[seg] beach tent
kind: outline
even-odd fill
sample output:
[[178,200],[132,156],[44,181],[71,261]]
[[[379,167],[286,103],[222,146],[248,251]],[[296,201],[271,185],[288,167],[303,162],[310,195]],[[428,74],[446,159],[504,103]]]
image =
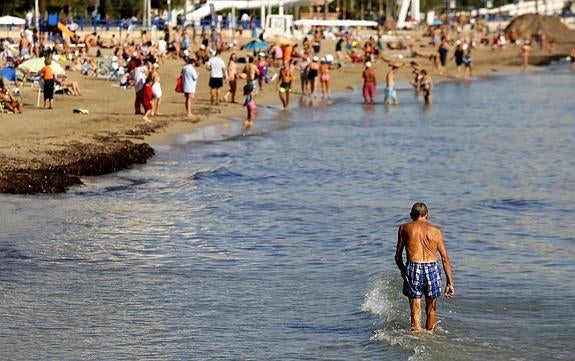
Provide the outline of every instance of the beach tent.
[[[23,62],[19,65],[19,69],[20,69],[26,72],[36,73],[40,71],[44,66],[44,57],[39,58],[32,58]],[[51,67],[55,75],[61,75],[65,74],[64,68],[56,61],[52,60]]]
[[254,39],[243,45],[242,49],[245,50],[251,50],[255,51],[266,50],[269,48],[269,44],[265,41],[263,41],[259,39]]
[[4,16],[0,17],[0,25],[25,25],[26,22],[25,19],[7,15],[8,16]]

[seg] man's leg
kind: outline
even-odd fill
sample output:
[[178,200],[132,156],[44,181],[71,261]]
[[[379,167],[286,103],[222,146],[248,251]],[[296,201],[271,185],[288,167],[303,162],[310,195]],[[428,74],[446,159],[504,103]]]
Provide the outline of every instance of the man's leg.
[[437,323],[436,318],[436,310],[437,298],[426,297],[426,329],[430,331],[434,330],[435,327]]
[[411,299],[410,297],[409,301],[411,314],[411,330],[415,332],[418,332],[422,330],[421,325],[421,300],[419,299]]

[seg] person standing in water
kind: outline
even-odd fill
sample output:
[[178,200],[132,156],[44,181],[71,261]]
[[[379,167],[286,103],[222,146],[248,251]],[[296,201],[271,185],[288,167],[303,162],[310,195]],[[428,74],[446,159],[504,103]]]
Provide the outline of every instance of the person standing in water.
[[398,68],[398,66],[394,64],[390,64],[391,68],[386,75],[386,87],[384,91],[385,96],[384,97],[384,104],[391,104],[392,101],[394,105],[398,105],[397,93],[394,87],[395,85],[395,72]]
[[364,103],[367,104],[374,103],[375,96],[376,92],[376,77],[375,72],[372,67],[372,63],[368,60],[365,64],[365,68],[362,74],[363,82],[363,93]]
[[[426,305],[426,329],[432,331],[437,324],[436,315],[437,298],[441,296],[441,270],[437,262],[436,253],[440,254],[446,278],[445,297],[451,299],[454,295],[454,287],[451,263],[444,242],[441,230],[428,222],[429,213],[427,207],[424,203],[415,203],[410,212],[411,222],[400,225],[398,232],[398,238],[395,256],[395,260],[404,281],[403,288],[403,293],[409,300],[411,315],[411,330],[417,332],[422,330],[421,323],[421,298],[425,295]],[[403,263],[403,252],[405,248],[407,256],[407,264]]]
[[528,70],[527,69],[529,62],[529,57],[531,52],[531,48],[530,44],[528,40],[526,40],[522,46],[521,48],[522,66],[521,65],[522,71]]
[[278,93],[284,109],[285,111],[289,107],[290,95],[292,80],[293,76],[292,77],[291,65],[288,63],[282,65],[278,79],[277,83],[278,85]]
[[421,71],[421,77],[422,75],[420,86],[420,91],[423,93],[425,104],[430,105],[432,104],[432,97],[433,83],[431,77],[424,68]]

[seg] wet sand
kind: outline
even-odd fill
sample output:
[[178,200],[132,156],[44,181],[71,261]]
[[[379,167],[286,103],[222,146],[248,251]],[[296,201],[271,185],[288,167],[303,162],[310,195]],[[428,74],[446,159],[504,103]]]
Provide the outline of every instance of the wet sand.
[[[183,64],[182,60],[168,60],[159,68],[163,93],[161,109],[162,115],[153,117],[153,124],[145,124],[139,115],[134,115],[134,89],[119,89],[118,82],[88,77],[78,73],[68,72],[70,78],[79,82],[83,96],[56,95],[53,110],[36,108],[38,91],[28,85],[21,86],[22,99],[25,105],[23,114],[0,114],[1,129],[0,136],[0,193],[44,193],[63,192],[72,185],[81,184],[81,177],[105,174],[125,169],[133,164],[145,163],[154,153],[152,146],[168,142],[179,134],[192,132],[200,127],[228,121],[242,122],[245,118],[245,110],[241,103],[243,99],[239,90],[236,98],[237,104],[225,103],[212,107],[209,101],[208,74],[206,68],[199,68],[198,93],[192,110],[198,117],[190,120],[185,116],[183,95],[174,92],[175,82]],[[519,47],[509,47],[502,50],[479,48],[473,52],[474,72],[475,78],[497,71],[520,71]],[[332,70],[331,83],[332,92],[348,92],[361,84],[362,64],[348,64],[341,68]],[[407,51],[385,51],[385,57],[395,62],[408,64],[412,60],[419,62],[423,68],[429,70],[436,84],[444,80],[456,79],[454,60],[449,60],[446,76],[438,76],[429,60],[422,58],[412,59],[407,57]],[[279,109],[281,104],[274,84],[267,85],[256,97],[257,106],[272,105]],[[557,55],[553,56],[542,50],[533,50],[531,65],[546,65],[554,58],[564,56],[569,49],[558,46]],[[383,84],[388,64],[379,60],[374,66],[379,84]],[[417,37],[418,51],[430,54],[435,51],[427,45],[428,39]],[[397,79],[411,79],[411,69],[407,66],[398,70]],[[335,41],[323,41],[322,53],[333,53]],[[299,95],[299,77],[295,76],[292,104]],[[77,108],[87,109],[90,114],[77,114],[72,111]],[[434,106],[440,106],[442,99],[434,99]],[[227,61],[230,53],[224,53],[223,58]],[[380,90],[378,100],[384,96]]]

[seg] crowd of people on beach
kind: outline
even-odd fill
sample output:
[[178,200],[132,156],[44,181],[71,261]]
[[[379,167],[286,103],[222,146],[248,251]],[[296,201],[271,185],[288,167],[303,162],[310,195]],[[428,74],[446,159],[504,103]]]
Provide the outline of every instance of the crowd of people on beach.
[[[238,86],[242,92],[246,115],[246,126],[253,123],[257,96],[273,83],[284,110],[289,108],[295,79],[299,79],[301,99],[309,99],[308,104],[315,105],[315,98],[331,99],[331,72],[339,72],[342,67],[363,64],[363,83],[362,92],[365,103],[376,103],[377,78],[375,69],[378,64],[385,64],[390,68],[386,71],[383,104],[397,105],[396,73],[403,68],[410,68],[413,77],[410,82],[417,96],[422,96],[425,104],[432,104],[433,83],[430,72],[446,77],[449,60],[454,60],[456,77],[473,77],[472,52],[480,46],[490,46],[494,51],[509,45],[501,31],[494,33],[492,42],[486,42],[490,34],[486,27],[476,27],[465,33],[456,27],[429,27],[426,34],[428,43],[419,43],[399,37],[393,41],[384,42],[385,34],[381,29],[376,34],[365,38],[352,31],[339,32],[333,53],[323,47],[326,29],[317,27],[300,42],[285,39],[273,40],[269,46],[258,50],[244,49],[246,38],[228,40],[223,30],[203,28],[200,32],[193,26],[167,27],[155,39],[145,29],[137,35],[128,31],[122,40],[114,34],[106,38],[96,33],[89,33],[81,37],[75,34],[67,40],[62,36],[53,37],[49,42],[34,29],[25,28],[17,41],[7,38],[2,40],[0,58],[4,66],[16,68],[29,58],[40,57],[45,59],[45,66],[35,74],[25,73],[23,80],[39,79],[43,85],[44,107],[50,110],[55,89],[67,91],[70,95],[81,96],[80,84],[61,74],[55,74],[49,65],[56,61],[65,62],[67,71],[118,82],[120,87],[135,89],[134,113],[141,115],[144,122],[151,123],[154,116],[160,115],[163,93],[159,75],[162,66],[169,60],[183,61],[177,92],[183,92],[186,116],[195,120],[200,119],[194,115],[193,106],[198,87],[200,67],[205,67],[209,73],[207,84],[210,89],[210,105],[217,106],[222,102],[236,103]],[[4,109],[22,111],[22,102],[8,88],[8,82],[4,81],[2,86]],[[530,40],[511,39],[510,44],[519,46],[523,68],[527,67],[531,51]],[[225,62],[224,53],[230,53]]]

